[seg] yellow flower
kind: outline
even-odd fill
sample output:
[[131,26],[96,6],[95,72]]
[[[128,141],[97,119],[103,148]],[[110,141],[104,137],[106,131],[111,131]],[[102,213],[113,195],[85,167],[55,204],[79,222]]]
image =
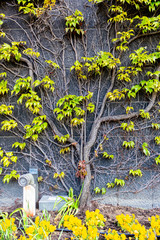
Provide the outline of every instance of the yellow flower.
[[85,227],[82,229],[82,234],[81,235],[83,239],[86,239],[87,237],[87,231]]
[[25,230],[25,231],[28,236],[29,236],[33,234],[35,230],[35,226],[33,225],[29,227]]
[[112,230],[108,231],[108,232],[107,236],[106,233],[104,236],[106,240],[126,240],[126,238],[125,234],[119,235],[116,230],[114,230],[110,231]]
[[42,227],[39,227],[38,230],[38,234],[41,235],[45,232],[44,231]]
[[38,227],[39,224],[40,218],[38,215],[35,219],[35,223]]
[[11,218],[9,219],[8,218],[4,219],[1,223],[1,226],[4,232],[8,230],[14,232],[16,232],[17,228],[15,224],[14,225],[15,219],[16,218]]
[[19,239],[17,240],[26,240],[26,237],[21,235]]
[[50,225],[49,230],[51,233],[55,231],[56,230],[56,226]]

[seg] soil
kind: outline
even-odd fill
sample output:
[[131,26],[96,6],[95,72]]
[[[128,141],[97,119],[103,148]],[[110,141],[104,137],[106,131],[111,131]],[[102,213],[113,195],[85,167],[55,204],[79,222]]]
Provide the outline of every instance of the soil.
[[[85,209],[80,209],[77,215],[76,216],[81,219],[82,219],[82,222],[85,218],[85,211],[88,209],[89,211],[93,211],[97,209],[98,208],[102,214],[103,214],[106,219],[105,227],[100,231],[102,231],[107,232],[109,228],[114,229],[120,232],[121,232],[120,228],[117,226],[116,217],[117,215],[124,214],[128,214],[130,215],[135,214],[136,219],[143,225],[147,228],[151,227],[150,226],[148,219],[149,217],[153,216],[160,215],[160,208],[156,208],[147,210],[138,208],[127,207],[121,206],[117,206],[109,205],[99,204],[95,201],[92,201],[90,206],[89,207]],[[56,231],[52,238],[53,240],[64,239],[62,240],[69,239],[72,235],[70,231],[69,233],[64,231],[61,236],[61,238],[59,238],[61,231]],[[50,216],[51,216],[50,220],[51,224],[56,225],[58,224],[58,219],[56,219],[57,213],[56,211],[49,211]],[[3,211],[11,213],[13,211],[17,208],[22,206],[18,205],[20,206],[15,206],[8,208],[1,208],[0,210]],[[36,216],[41,215],[42,215],[42,211],[39,211],[37,208],[36,212]],[[100,239],[105,239],[102,237],[100,237]]]

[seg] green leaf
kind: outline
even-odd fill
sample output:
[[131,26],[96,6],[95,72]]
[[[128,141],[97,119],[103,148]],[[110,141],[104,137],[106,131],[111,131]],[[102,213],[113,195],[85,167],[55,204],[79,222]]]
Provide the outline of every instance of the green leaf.
[[12,178],[18,179],[20,177],[19,173],[18,175],[16,170],[12,170],[10,174],[5,175],[5,177],[3,179],[3,183],[7,182],[8,184],[9,182]]
[[160,154],[159,156],[155,158],[156,163],[157,165],[160,164]]
[[154,123],[152,123],[152,128],[156,128],[154,129],[159,130],[160,128],[160,124]]
[[93,103],[89,103],[87,107],[87,110],[92,113],[92,111],[93,113],[95,109],[95,105]]
[[115,183],[118,187],[119,185],[123,187],[125,185],[125,181],[124,180],[115,178],[114,184]]
[[124,131],[125,130],[128,124],[126,123],[122,123],[121,125],[121,129],[122,127]]
[[124,147],[126,148],[130,147],[128,148],[134,148],[135,144],[133,141],[127,142],[128,141],[124,141],[123,144]]
[[35,87],[40,85],[41,83],[41,81],[37,80],[33,82],[33,84]]
[[154,139],[157,145],[159,145],[160,143],[160,136],[156,136],[158,137],[154,137],[156,138]]
[[40,53],[38,52],[34,52],[32,48],[27,48],[29,49],[25,49],[23,52],[24,54],[29,55],[33,57],[34,57],[34,56],[38,58],[40,55]]
[[3,149],[2,151],[0,147],[0,157],[3,157],[3,152],[4,154]]
[[9,120],[6,120],[1,122],[2,126],[1,129],[5,131],[9,131],[10,129],[14,128],[18,125],[16,121],[12,120],[8,121]]
[[148,147],[148,145],[145,141],[142,145],[142,147]]
[[59,65],[51,60],[46,60],[44,61],[48,63],[48,64],[56,69],[56,68],[60,68]]
[[107,183],[106,186],[107,184],[107,188],[114,188],[115,187],[115,183]]
[[97,195],[98,192],[99,194],[101,190],[99,189],[101,188],[96,187],[94,190]]
[[150,156],[150,152],[147,147],[148,147],[148,144],[145,142],[142,144],[143,152],[146,156]]
[[12,156],[11,159],[11,161],[16,163],[17,161],[17,156]]
[[38,134],[33,134],[31,137],[33,141],[36,141],[38,138]]
[[106,188],[102,188],[101,191],[103,196],[106,192]]
[[27,143],[22,143],[16,142],[12,145],[12,149],[13,147],[17,148],[18,147],[22,150],[25,148],[26,144]]
[[142,177],[142,173],[140,169],[135,170],[131,169],[129,172],[129,175],[137,176]]
[[103,157],[106,158],[113,159],[114,157],[114,155],[109,155],[107,152],[103,152]]

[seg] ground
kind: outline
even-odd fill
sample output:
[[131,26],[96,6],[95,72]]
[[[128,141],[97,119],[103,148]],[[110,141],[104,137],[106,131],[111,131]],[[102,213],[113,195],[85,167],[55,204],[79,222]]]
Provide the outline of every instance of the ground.
[[[108,228],[115,229],[120,232],[120,228],[117,225],[116,220],[116,216],[122,214],[128,214],[130,215],[135,214],[135,216],[141,224],[145,225],[146,228],[149,228],[150,226],[148,219],[149,217],[157,215],[160,215],[160,208],[156,208],[147,210],[138,208],[127,207],[119,206],[115,206],[109,205],[99,204],[95,201],[93,201],[88,210],[93,211],[98,208],[102,214],[103,214],[106,219],[105,227],[101,230],[107,232]],[[56,221],[57,212],[52,211],[48,211],[51,216],[50,220],[51,224],[55,225],[57,223],[58,219]],[[76,216],[81,219],[83,220],[85,217],[85,212],[87,209],[84,209],[79,211],[79,212]],[[22,206],[18,205],[20,206],[16,206],[8,208],[4,207],[0,209],[6,212],[7,210],[10,214],[16,208]],[[70,239],[71,235],[70,231],[69,233],[63,232],[63,233],[60,239],[65,240],[66,238]],[[58,240],[61,231],[56,231],[52,239],[54,240]],[[43,213],[37,209],[36,211],[36,215],[40,215]],[[99,238],[103,240],[103,237]]]

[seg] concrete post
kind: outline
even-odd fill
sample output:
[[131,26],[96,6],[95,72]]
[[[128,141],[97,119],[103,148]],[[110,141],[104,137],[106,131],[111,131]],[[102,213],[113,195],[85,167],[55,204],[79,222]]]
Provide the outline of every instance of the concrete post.
[[28,173],[28,174],[21,175],[18,180],[19,185],[22,187],[23,187],[23,208],[28,216],[33,216],[35,215],[36,207],[36,186],[34,182],[34,178],[32,174]]

